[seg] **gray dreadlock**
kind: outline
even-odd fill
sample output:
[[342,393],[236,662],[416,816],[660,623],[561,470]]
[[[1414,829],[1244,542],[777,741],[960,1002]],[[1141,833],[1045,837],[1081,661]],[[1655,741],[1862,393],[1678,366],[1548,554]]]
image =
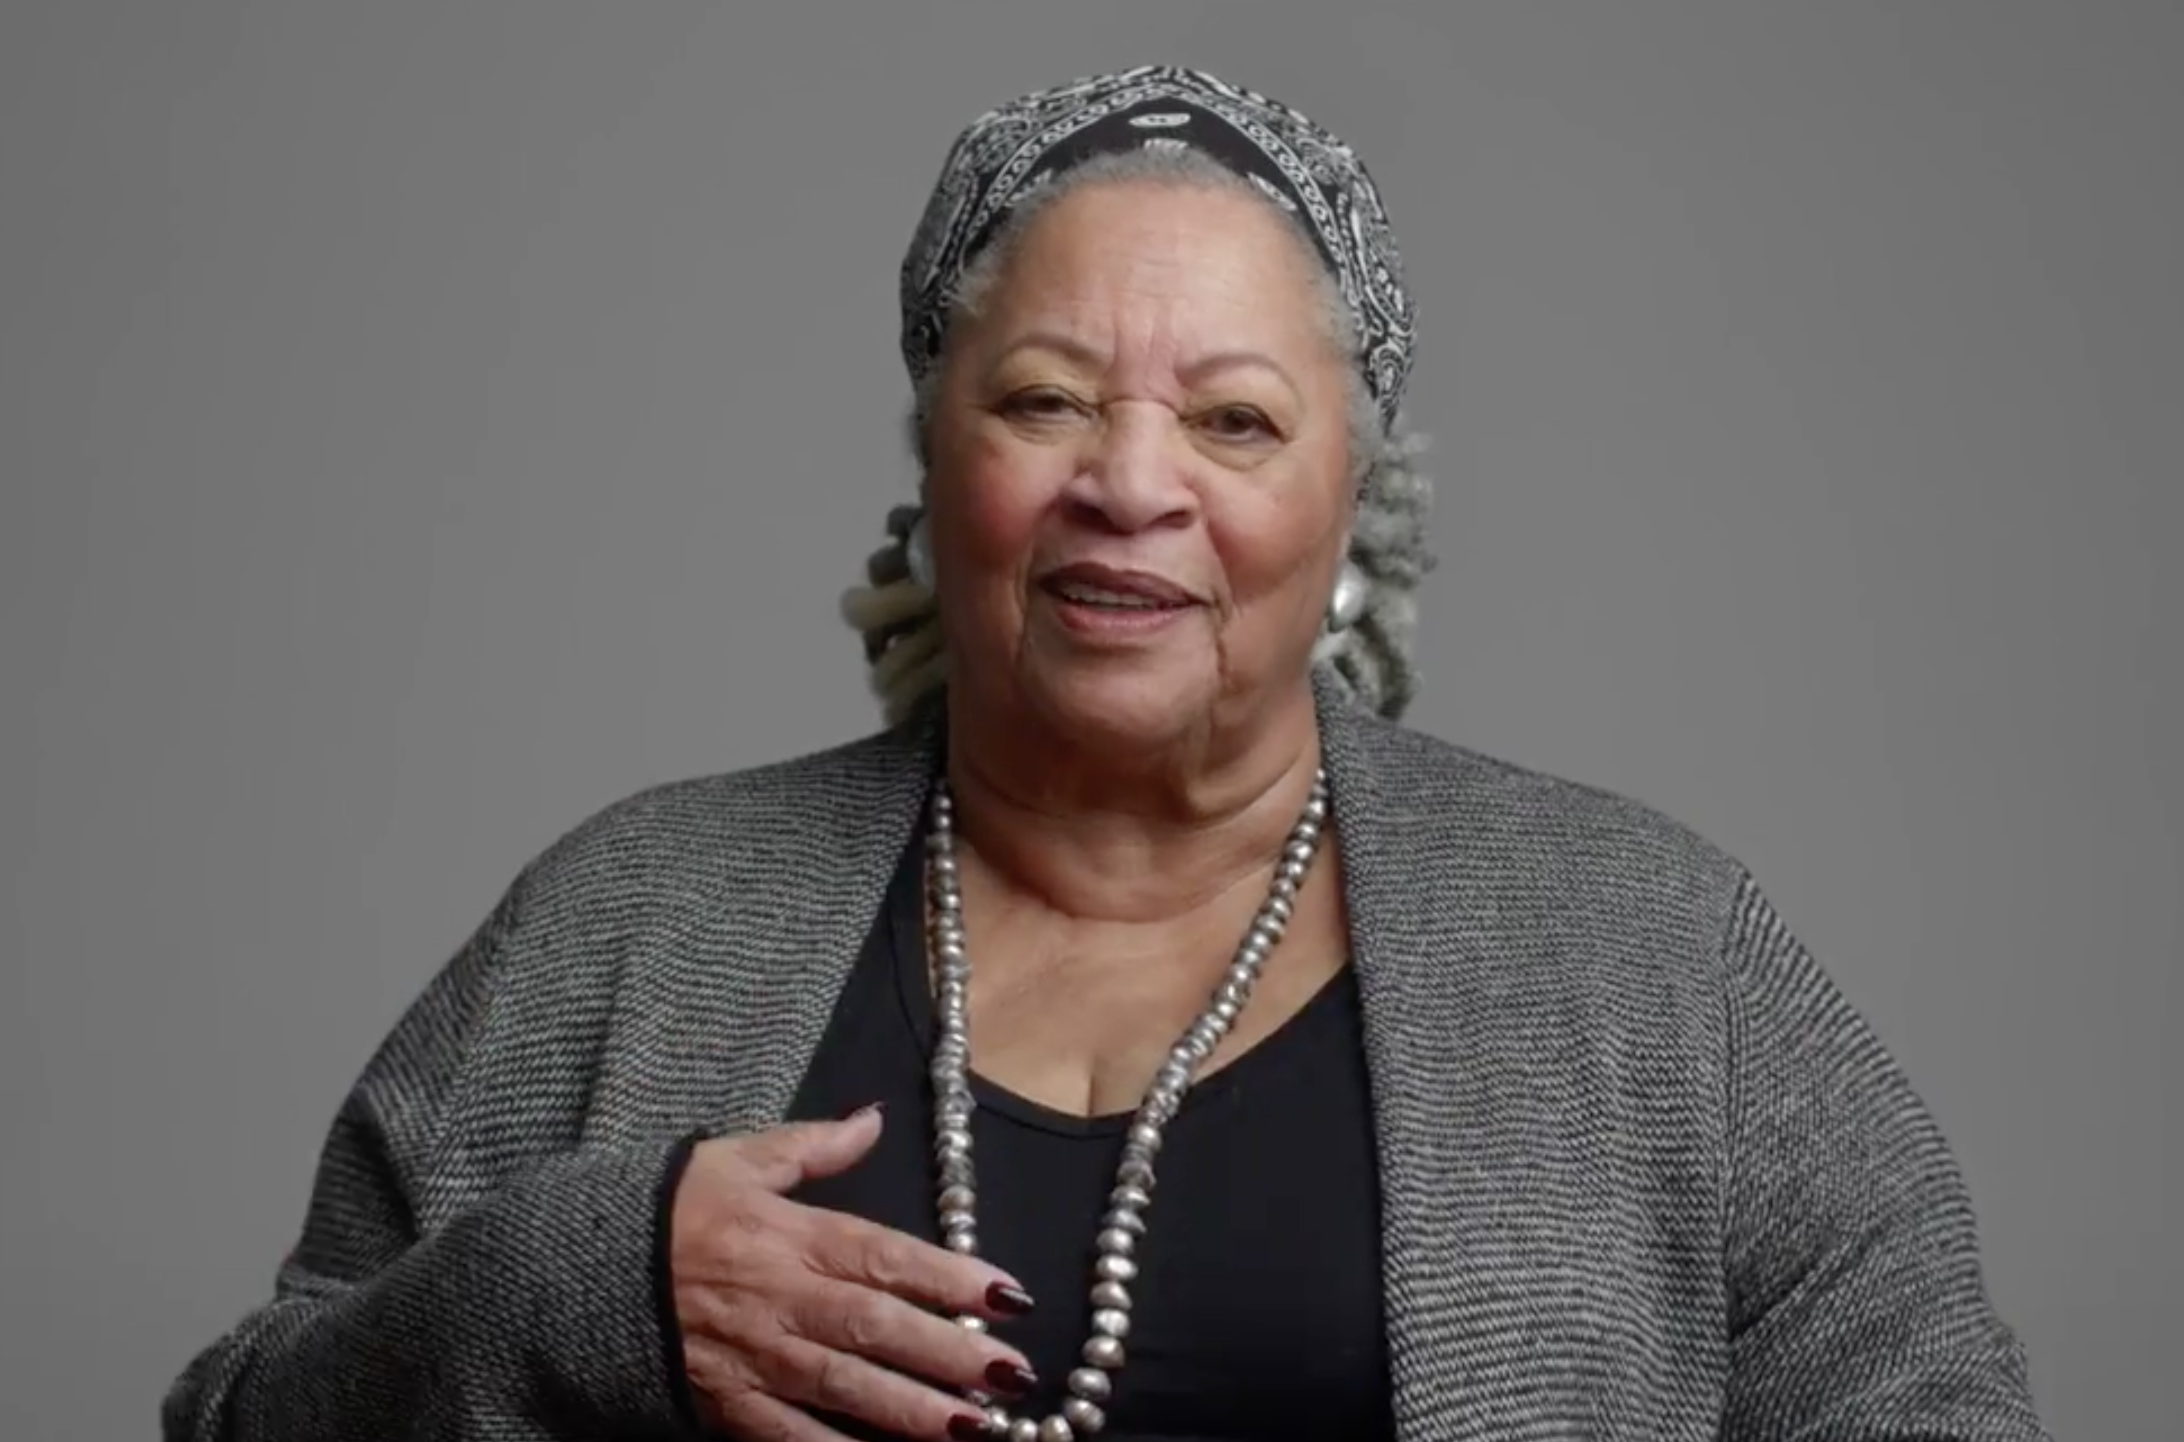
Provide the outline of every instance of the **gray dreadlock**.
[[[1351,367],[1349,412],[1351,469],[1358,491],[1348,557],[1366,581],[1367,601],[1355,624],[1324,636],[1315,654],[1363,704],[1390,718],[1400,716],[1415,695],[1418,677],[1412,656],[1416,609],[1413,593],[1435,564],[1424,533],[1433,482],[1414,465],[1427,443],[1399,417],[1393,427],[1385,425],[1361,374]],[[947,663],[935,597],[910,576],[905,543],[923,508],[915,504],[894,506],[886,520],[887,541],[867,559],[865,583],[844,593],[841,615],[862,636],[873,690],[890,725],[939,698],[945,686]],[[1100,155],[1064,171],[1017,205],[996,238],[969,267],[950,300],[955,321],[975,317],[1026,227],[1048,205],[1084,186],[1146,180],[1248,195],[1283,219],[1310,257],[1327,332],[1345,355],[1356,355],[1355,327],[1350,311],[1300,223],[1227,166],[1195,149],[1166,147]],[[910,448],[922,474],[929,461],[925,438],[938,372],[917,389],[906,421]]]

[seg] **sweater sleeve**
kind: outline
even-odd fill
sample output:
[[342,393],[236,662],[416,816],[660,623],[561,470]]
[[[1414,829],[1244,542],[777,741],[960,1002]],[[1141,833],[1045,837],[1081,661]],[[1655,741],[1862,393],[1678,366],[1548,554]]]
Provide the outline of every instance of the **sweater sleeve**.
[[1727,932],[1730,1166],[1726,1238],[1730,1289],[1731,1372],[1721,1437],[1750,1442],[2047,1442],[2031,1398],[2023,1349],[1987,1297],[1971,1208],[1960,1169],[1928,1110],[1888,1051],[1746,877]]
[[544,1155],[444,1220],[420,1226],[421,1191],[450,1093],[494,995],[516,889],[399,1020],[340,1106],[321,1153],[299,1243],[277,1272],[272,1296],[191,1361],[161,1407],[165,1442],[468,1442],[687,1436],[664,1358],[672,1355],[655,1279],[659,1192],[688,1144],[673,1138],[632,1146],[581,1146]]

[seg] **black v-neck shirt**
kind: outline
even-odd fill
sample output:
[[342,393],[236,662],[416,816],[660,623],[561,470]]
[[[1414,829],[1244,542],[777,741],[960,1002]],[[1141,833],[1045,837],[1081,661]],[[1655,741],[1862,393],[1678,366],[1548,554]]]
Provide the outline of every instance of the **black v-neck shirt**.
[[[1377,1174],[1356,979],[1346,967],[1275,1033],[1192,1089],[1166,1131],[1133,1294],[1132,1328],[1102,1437],[1117,1442],[1373,1442],[1393,1436],[1383,1327]],[[862,1216],[932,1242],[936,1240],[928,1065],[936,1021],[924,955],[922,838],[908,847],[791,1109],[793,1119],[835,1118],[872,1101],[886,1104],[883,1136],[850,1173],[804,1186],[795,1199]],[[1031,1317],[995,1328],[1030,1359],[1042,1386],[1016,1409],[1038,1417],[1057,1409],[1088,1330],[1091,1245],[1118,1163],[1128,1115],[1087,1118],[1056,1112],[987,1083],[973,1072],[981,1255],[1021,1280],[1040,1304]],[[830,1417],[845,1434],[870,1439],[877,1434]]]

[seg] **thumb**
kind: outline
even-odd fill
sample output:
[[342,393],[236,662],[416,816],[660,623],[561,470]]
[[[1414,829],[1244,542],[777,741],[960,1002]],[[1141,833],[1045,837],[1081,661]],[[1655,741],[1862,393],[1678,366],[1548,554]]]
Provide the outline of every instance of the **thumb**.
[[871,1104],[839,1120],[797,1123],[779,1127],[749,1139],[742,1158],[755,1172],[755,1180],[768,1190],[784,1194],[807,1182],[846,1172],[868,1153],[883,1131],[880,1104]]

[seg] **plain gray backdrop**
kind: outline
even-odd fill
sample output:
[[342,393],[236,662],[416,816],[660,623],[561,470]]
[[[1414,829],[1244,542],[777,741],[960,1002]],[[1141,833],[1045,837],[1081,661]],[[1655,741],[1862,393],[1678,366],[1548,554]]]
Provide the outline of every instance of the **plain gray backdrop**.
[[1970,1174],[1997,1303],[2027,1340],[2048,1419],[2063,1437],[2174,1437],[2173,1371],[2184,1357],[2170,1030],[2181,955],[2184,479],[2184,8],[2173,4],[1361,4],[15,3],[0,18],[0,677],[0,857],[5,864],[0,1437],[58,1441],[153,1436],[158,1396],[191,1354],[262,1298],[300,1219],[321,1134],[370,1049],[526,859],[591,810],[637,787],[842,741],[874,725],[857,646],[834,607],[913,479],[901,439],[894,268],[948,140],[986,105],[1083,72],[1158,59],[1205,65],[1299,105],[1352,141],[1379,175],[1409,261],[1424,326],[1412,411],[1437,440],[1439,571],[1424,594],[1422,729],[1645,799],[1744,858],[1913,1074]]

